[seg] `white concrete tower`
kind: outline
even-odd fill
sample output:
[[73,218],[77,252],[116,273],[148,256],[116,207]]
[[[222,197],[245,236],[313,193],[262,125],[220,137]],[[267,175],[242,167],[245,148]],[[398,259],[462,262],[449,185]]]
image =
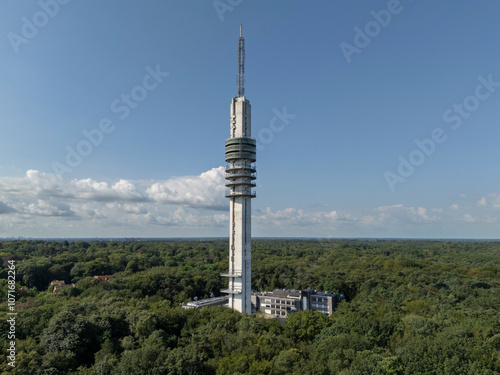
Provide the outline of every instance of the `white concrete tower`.
[[229,259],[229,272],[221,275],[229,278],[228,288],[221,291],[229,294],[229,307],[241,312],[251,313],[251,201],[256,195],[251,189],[255,186],[256,170],[255,166],[256,156],[256,141],[251,136],[251,106],[244,93],[244,41],[240,24],[240,32],[238,54],[238,96],[232,99],[230,111],[230,136],[225,143],[226,177],[228,190],[226,195],[230,200]]

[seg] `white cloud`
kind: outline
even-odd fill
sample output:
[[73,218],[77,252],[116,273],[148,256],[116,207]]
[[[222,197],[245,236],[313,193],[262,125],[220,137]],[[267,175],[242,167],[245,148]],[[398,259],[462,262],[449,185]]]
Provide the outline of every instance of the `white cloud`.
[[[176,226],[199,227],[210,227],[210,228],[223,226],[226,227],[229,219],[227,214],[199,215],[187,212],[184,208],[179,207],[174,213],[168,216],[160,216],[152,217],[150,222],[153,224],[165,226]],[[194,232],[192,236],[197,236]]]
[[[34,170],[27,171],[25,177],[20,178],[6,177],[0,178],[0,197],[5,197],[4,202],[0,206],[0,214],[9,211],[9,201],[21,201],[18,205],[29,211],[29,205],[36,202],[59,201],[76,202],[80,200],[87,202],[97,202],[108,203],[113,202],[124,203],[128,201],[129,205],[121,206],[130,212],[132,204],[147,202],[155,202],[165,204],[183,205],[196,208],[221,209],[228,207],[224,197],[224,167],[218,167],[205,172],[198,176],[176,177],[168,180],[145,183],[141,181],[131,181],[122,179],[112,184],[91,179],[75,179],[67,181],[58,175],[44,173]],[[38,212],[36,208],[32,208],[32,212]],[[59,210],[52,210],[56,215]]]
[[[160,181],[128,180],[100,181],[89,178],[66,180],[60,176],[32,170],[27,171],[24,177],[0,177],[0,237],[10,235],[40,237],[96,236],[107,237],[112,236],[141,237],[226,236],[228,229],[228,201],[224,196],[224,167],[217,167],[195,176],[183,176]],[[278,209],[271,207],[258,209],[259,199],[253,205],[253,234],[257,236],[350,237],[380,237],[403,236],[428,237],[458,237],[474,232],[474,228],[486,229],[497,234],[500,221],[500,194],[471,195],[461,195],[460,205],[456,203],[442,207],[409,206],[398,204],[342,210],[331,209],[326,205],[312,205],[307,208],[293,207]]]
[[[363,223],[369,225],[386,225],[398,223],[407,224],[422,224],[434,222],[440,218],[436,215],[429,215],[426,208],[422,207],[407,207],[402,204],[398,204],[394,205],[377,207],[375,210],[376,214],[365,216],[362,220]],[[438,214],[439,210],[432,209],[432,211]]]
[[480,198],[477,202],[477,206],[496,208],[494,209],[499,209],[500,207],[500,194],[487,194],[487,196],[484,196]]
[[0,201],[0,215],[3,214],[8,214],[16,211],[14,209],[8,205],[3,202]]
[[467,213],[465,214],[464,214],[462,218],[465,222],[472,223],[476,222],[478,220],[468,213]]
[[88,203],[84,203],[82,204],[75,204],[73,210],[78,217],[93,219],[102,219],[106,217],[106,216],[103,209],[102,208],[94,207],[92,204]]
[[498,222],[498,218],[493,216],[487,215],[486,214],[483,220],[484,223],[493,224]]
[[119,201],[143,202],[147,200],[144,194],[137,191],[137,187],[131,181],[125,180],[121,180],[110,186],[105,182],[100,182],[90,179],[85,179],[83,180],[74,180],[70,181],[67,187],[67,195],[62,194],[61,198],[69,197],[86,200],[106,202]]
[[[227,209],[228,203],[224,196],[224,168],[219,166],[197,176],[177,177],[162,181],[135,181],[122,179],[111,183],[92,179],[81,179],[65,180],[60,176],[28,169],[24,177],[0,177],[0,217],[4,218],[0,223],[0,236],[8,234],[2,232],[13,229],[19,231],[16,235],[26,235],[25,231],[36,228],[40,236],[53,236],[47,230],[63,232],[69,230],[77,232],[92,225],[100,231],[109,228],[127,227],[146,228],[152,224],[194,227],[199,226],[220,226],[227,222],[227,215],[218,214],[210,215],[201,215],[198,209],[211,210]],[[80,228],[67,221],[60,221],[69,218],[80,221]],[[16,227],[13,223],[21,224]]]
[[349,215],[341,214],[335,210],[325,211],[307,212],[301,209],[289,208],[273,211],[269,206],[263,210],[257,210],[254,216],[256,221],[259,225],[294,226],[323,225],[333,225],[342,223],[353,220]]
[[12,198],[18,197],[22,199],[35,198],[43,200],[58,199],[78,199],[90,201],[143,201],[148,200],[146,196],[138,192],[136,187],[132,182],[125,180],[121,180],[110,186],[105,182],[100,182],[90,179],[75,180],[66,181],[60,176],[53,174],[44,173],[34,170],[28,170],[25,177],[20,178],[6,177],[0,178],[0,192]]
[[149,198],[160,203],[173,204],[179,204],[191,207],[200,207],[223,210],[227,209],[228,205],[224,195],[225,189],[224,185],[225,175],[223,167],[218,167],[205,172],[198,176],[191,176],[174,178],[169,180],[153,183],[146,191]]
[[17,210],[29,215],[46,216],[63,216],[70,217],[74,216],[74,212],[70,209],[68,205],[63,203],[51,203],[41,200],[37,200],[37,202],[26,205],[23,203],[21,204],[25,206],[23,210]]
[[499,209],[500,207],[500,195],[498,195],[494,198],[493,203],[493,207],[497,209]]

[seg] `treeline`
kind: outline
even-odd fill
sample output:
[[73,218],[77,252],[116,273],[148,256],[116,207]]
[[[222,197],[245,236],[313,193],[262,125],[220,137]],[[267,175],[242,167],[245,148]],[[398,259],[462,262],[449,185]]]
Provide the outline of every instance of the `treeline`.
[[[417,374],[456,374],[487,375],[500,373],[500,242],[439,241],[284,240],[254,240],[252,249],[253,289],[270,290],[277,288],[311,288],[344,293],[346,299],[331,317],[309,311],[294,313],[283,323],[257,315],[247,316],[224,308],[185,310],[179,305],[192,299],[217,295],[228,282],[219,275],[228,269],[227,241],[106,242],[18,241],[0,242],[0,254],[3,260],[0,280],[1,312],[6,312],[8,262],[15,259],[19,294],[16,304],[16,369],[11,369],[4,360],[0,365],[1,373],[36,374]],[[60,280],[74,285],[52,292],[51,280]],[[6,354],[9,340],[2,334],[1,345]],[[112,275],[108,282],[95,279],[95,275]],[[0,323],[3,332],[7,332],[8,324],[4,318]]]

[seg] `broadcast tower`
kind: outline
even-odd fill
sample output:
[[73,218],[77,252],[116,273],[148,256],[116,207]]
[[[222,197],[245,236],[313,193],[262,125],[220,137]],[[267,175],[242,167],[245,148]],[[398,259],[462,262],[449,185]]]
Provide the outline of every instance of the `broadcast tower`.
[[238,69],[237,84],[238,88],[237,97],[232,98],[230,112],[230,137],[225,142],[226,177],[228,190],[225,195],[230,201],[229,256],[229,272],[221,275],[229,278],[228,288],[220,291],[229,294],[229,307],[240,312],[251,313],[251,199],[257,195],[251,189],[256,186],[254,181],[256,177],[256,141],[251,136],[251,104],[245,97],[244,86],[244,61],[245,57],[244,40],[240,24],[240,36],[238,42]]

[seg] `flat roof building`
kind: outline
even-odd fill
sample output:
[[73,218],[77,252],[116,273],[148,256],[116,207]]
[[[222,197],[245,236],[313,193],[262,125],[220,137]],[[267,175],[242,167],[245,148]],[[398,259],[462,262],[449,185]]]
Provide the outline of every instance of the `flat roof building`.
[[342,294],[323,292],[319,292],[313,289],[297,290],[277,289],[270,292],[253,292],[251,297],[252,301],[252,312],[260,311],[266,314],[271,315],[285,317],[291,313],[301,310],[312,310],[321,312],[326,314],[331,315],[340,301],[345,298]]
[[204,299],[191,301],[182,306],[185,309],[199,309],[203,307],[227,306],[228,302],[228,296],[224,296],[220,297],[215,297]]
[[[291,313],[301,310],[310,310],[322,312],[327,315],[331,315],[338,305],[344,298],[343,294],[324,292],[318,291],[311,289],[298,290],[290,289],[275,289],[274,291],[254,292],[251,293],[251,299],[252,313],[259,311],[265,314],[277,317],[286,317]],[[229,304],[230,297],[226,296],[220,297],[213,297],[205,299],[196,299],[183,305],[183,309],[199,309],[205,307],[211,307],[220,306],[231,307]]]

